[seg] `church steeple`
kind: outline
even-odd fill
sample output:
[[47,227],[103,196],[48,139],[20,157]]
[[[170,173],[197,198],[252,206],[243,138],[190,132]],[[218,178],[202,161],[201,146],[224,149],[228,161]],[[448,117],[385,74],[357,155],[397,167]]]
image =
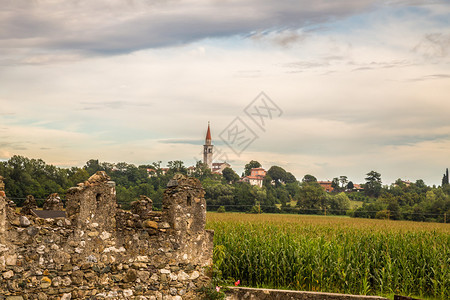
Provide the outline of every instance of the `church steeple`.
[[208,120],[208,127],[205,141],[205,145],[211,145],[211,139],[210,124]]
[[213,151],[213,147],[212,143],[210,127],[210,123],[208,121],[208,126],[206,135],[204,148],[203,153],[203,163],[209,167],[211,169],[212,169]]

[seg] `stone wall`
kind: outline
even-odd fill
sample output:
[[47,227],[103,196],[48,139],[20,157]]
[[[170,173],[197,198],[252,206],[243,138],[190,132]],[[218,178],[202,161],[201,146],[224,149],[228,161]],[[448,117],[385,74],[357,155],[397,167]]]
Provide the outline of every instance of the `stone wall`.
[[197,179],[180,176],[174,178],[165,193],[162,212],[151,211],[151,199],[144,197],[132,204],[132,212],[118,209],[115,197],[115,183],[111,181],[105,173],[97,173],[84,183],[67,191],[66,218],[42,219],[33,214],[21,215],[9,208],[4,197],[0,197],[0,298],[15,299],[196,299],[198,288],[209,283],[206,267],[212,264],[213,232],[204,229],[206,206],[203,189]]

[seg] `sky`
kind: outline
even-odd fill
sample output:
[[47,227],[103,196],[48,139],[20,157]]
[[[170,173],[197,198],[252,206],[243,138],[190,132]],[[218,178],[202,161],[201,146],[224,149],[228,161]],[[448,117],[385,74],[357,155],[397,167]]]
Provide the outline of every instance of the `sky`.
[[217,162],[227,160],[239,174],[250,160],[258,160],[266,169],[276,164],[293,173],[299,180],[307,173],[326,181],[344,174],[355,183],[363,183],[366,173],[374,170],[380,173],[384,184],[389,184],[400,178],[413,181],[421,178],[429,185],[439,185],[446,167],[450,167],[450,4],[447,0],[343,0],[339,1],[197,0],[95,0],[62,1],[58,0],[0,0],[0,151],[0,161],[15,155],[37,158],[61,167],[82,166],[91,158],[106,162],[126,162],[138,165],[161,161],[182,160],[188,166],[202,159],[202,147],[209,121]]

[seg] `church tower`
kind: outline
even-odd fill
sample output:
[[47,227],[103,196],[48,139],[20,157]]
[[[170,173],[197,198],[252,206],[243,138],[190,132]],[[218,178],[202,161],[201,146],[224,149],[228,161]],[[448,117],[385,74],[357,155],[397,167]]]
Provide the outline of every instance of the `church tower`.
[[203,163],[209,167],[211,170],[212,168],[213,146],[211,143],[211,138],[210,125],[208,121],[208,127],[205,142],[203,153]]

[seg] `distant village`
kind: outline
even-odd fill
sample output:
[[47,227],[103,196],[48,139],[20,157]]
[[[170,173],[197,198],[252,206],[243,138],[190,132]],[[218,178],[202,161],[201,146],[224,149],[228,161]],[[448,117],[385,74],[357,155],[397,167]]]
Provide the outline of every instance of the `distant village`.
[[[210,169],[213,174],[222,175],[223,170],[227,168],[231,168],[230,164],[226,162],[213,162],[214,152],[214,146],[212,143],[211,130],[209,122],[205,139],[205,143],[203,146],[203,159],[202,163]],[[267,175],[267,171],[261,167],[256,168],[252,168],[250,175],[245,176],[241,177],[240,181],[248,183],[253,186],[257,186],[262,188],[264,179]],[[327,192],[334,192],[333,182],[328,180],[322,181],[318,180],[317,183]],[[150,178],[158,175],[158,171],[153,168],[146,168]],[[187,169],[187,175],[192,176],[195,172],[197,167],[195,166],[188,166]],[[352,191],[362,191],[365,189],[359,184],[353,184],[353,188],[349,189]],[[166,175],[170,168],[160,168],[159,171],[161,175]],[[409,181],[405,181],[406,185],[410,183]]]

